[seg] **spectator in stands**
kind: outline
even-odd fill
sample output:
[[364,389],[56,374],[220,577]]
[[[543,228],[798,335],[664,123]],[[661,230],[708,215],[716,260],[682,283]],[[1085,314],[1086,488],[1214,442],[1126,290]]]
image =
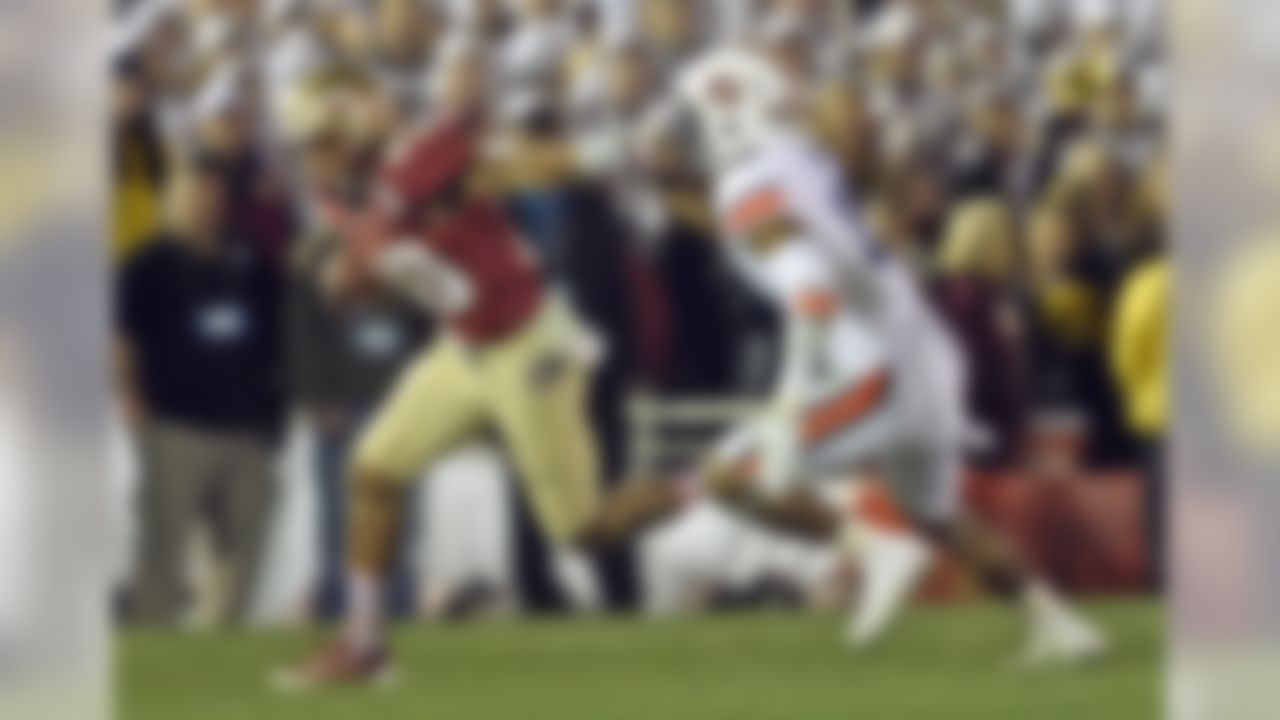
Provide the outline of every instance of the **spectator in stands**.
[[580,94],[585,86],[602,82],[603,68],[608,62],[609,50],[626,41],[622,38],[610,37],[605,24],[607,20],[604,8],[598,3],[580,3],[570,3],[571,8],[567,11],[570,36],[570,46],[563,59],[564,86],[568,89],[572,97]]
[[1029,409],[1026,348],[1021,307],[1016,296],[1014,239],[1010,212],[999,200],[974,200],[957,207],[951,215],[939,259],[939,275],[935,287],[941,310],[956,335],[970,369],[968,408],[972,419],[981,427],[981,445],[975,458],[985,465],[1009,466],[1021,459]]
[[229,242],[250,246],[251,252],[282,268],[293,229],[294,219],[289,200],[279,179],[268,163],[259,123],[261,110],[256,76],[230,65],[221,70],[206,82],[195,101],[196,129],[195,145],[209,168],[217,170],[224,185],[224,214],[222,230]]
[[1031,161],[1033,186],[1037,194],[1044,190],[1059,176],[1066,154],[1074,142],[1086,132],[1088,123],[1088,109],[1091,98],[1090,81],[1085,70],[1071,57],[1056,56],[1049,60],[1040,72],[1038,83],[1043,107],[1035,127],[1036,139]]
[[223,221],[226,198],[219,166],[203,160],[177,171],[170,180],[167,228],[123,267],[117,286],[118,379],[122,401],[140,440],[143,478],[140,498],[141,530],[132,608],[139,621],[166,623],[176,620],[186,603],[184,566],[190,535],[203,519],[212,529],[225,587],[216,603],[216,616],[225,623],[243,620],[249,608],[275,494],[273,446],[282,421],[280,298],[266,263],[248,247],[229,243]]
[[1164,247],[1163,230],[1166,219],[1168,190],[1164,163],[1158,160],[1149,169],[1143,191],[1145,214],[1149,218],[1151,238],[1146,246],[1147,256],[1136,261],[1121,285],[1109,338],[1111,366],[1122,389],[1128,425],[1138,440],[1146,494],[1146,531],[1152,558],[1152,586],[1163,590],[1167,563],[1167,540],[1164,519],[1167,510],[1166,463],[1168,423],[1171,412],[1169,327],[1172,299],[1172,268]]
[[1123,389],[1129,426],[1142,442],[1142,459],[1146,496],[1146,533],[1152,557],[1152,585],[1158,589],[1163,585],[1166,560],[1165,526],[1163,519],[1166,508],[1165,467],[1165,440],[1170,409],[1168,331],[1171,271],[1166,258],[1155,258],[1135,269],[1124,283],[1112,329],[1111,360],[1113,369]]
[[496,48],[499,74],[497,78],[507,83],[521,83],[538,82],[543,84],[541,89],[552,91],[551,101],[566,88],[562,83],[570,75],[574,53],[584,47],[576,14],[569,12],[570,3],[563,0],[511,0],[509,4],[513,12],[513,26],[502,46]]
[[708,34],[704,14],[708,9],[705,4],[688,2],[684,0],[648,0],[638,4],[639,18],[638,22],[641,41],[651,50],[660,66],[660,72],[664,78],[670,77],[683,63],[691,58],[701,47]]
[[513,23],[510,0],[443,0],[450,27],[489,47],[498,48],[511,31]]
[[113,256],[120,261],[157,233],[162,217],[164,175],[172,149],[174,127],[187,110],[187,103],[177,98],[186,87],[190,73],[190,30],[180,9],[166,3],[137,4],[126,13],[113,38],[112,141],[114,180]]
[[112,134],[114,211],[113,255],[116,260],[124,260],[155,234],[160,224],[162,202],[161,198],[167,163],[164,146],[152,111],[148,85],[136,59],[126,58],[117,62],[114,70],[112,102]]
[[862,40],[867,53],[867,89],[871,112],[882,131],[882,154],[886,162],[897,164],[926,148],[934,148],[941,139],[948,137],[954,108],[950,107],[950,98],[929,90],[925,50],[933,45],[926,41],[922,18],[916,7],[907,3],[888,4],[870,21]]
[[953,196],[957,199],[995,195],[1015,202],[1025,198],[1029,192],[1023,159],[1021,116],[1016,98],[1012,93],[1012,88],[995,85],[983,85],[971,92],[965,117],[965,129],[953,151],[950,183]]
[[1131,171],[1139,171],[1151,165],[1158,149],[1157,136],[1154,125],[1145,114],[1141,106],[1132,69],[1128,67],[1116,67],[1102,78],[1102,83],[1090,109],[1090,131],[1092,136],[1107,144],[1122,166]]
[[1109,146],[1089,136],[1075,143],[1046,201],[1067,218],[1077,241],[1067,260],[1071,281],[1091,299],[1089,341],[1076,349],[1071,367],[1069,385],[1074,404],[1083,410],[1091,428],[1090,460],[1107,465],[1133,461],[1135,448],[1114,378],[1106,366],[1106,329],[1112,321],[1121,284],[1132,268],[1148,256],[1159,234],[1148,211],[1140,176]]
[[374,68],[380,82],[388,92],[396,107],[409,116],[424,110],[427,106],[430,63],[437,43],[443,31],[437,9],[419,0],[378,0],[375,7],[373,48],[371,54]]
[[[606,352],[595,372],[591,388],[590,415],[600,453],[605,482],[614,484],[622,479],[627,465],[627,439],[626,403],[639,371],[639,309],[631,274],[633,232],[610,194],[598,184],[580,179],[562,187],[561,196],[565,213],[560,246],[564,252],[563,278],[568,295],[580,314],[604,342]],[[619,608],[635,608],[638,598],[629,552],[609,552],[599,564],[609,605]]]
[[368,22],[369,15],[365,3],[337,2],[320,3],[325,6],[324,22],[319,26],[326,43],[336,61],[355,66],[365,66],[372,57],[375,45],[375,32]]
[[877,138],[878,130],[871,116],[865,92],[857,83],[847,78],[836,77],[825,83],[815,98],[813,110],[813,126],[818,137],[834,152],[851,183],[851,191],[861,198],[869,197],[874,191],[878,176]]
[[901,160],[883,165],[883,179],[877,188],[876,203],[881,223],[887,232],[886,239],[920,272],[926,274],[931,270],[931,258],[935,255],[944,231],[951,200],[947,183],[944,158],[924,148],[907,153]]
[[191,79],[195,73],[193,31],[182,8],[172,3],[139,3],[127,13],[115,39],[117,56],[136,64],[138,74],[145,82],[149,91],[149,103],[167,139],[181,115],[187,110],[188,100],[184,95],[191,85]]
[[1043,333],[1051,337],[1053,345],[1066,348],[1085,344],[1093,333],[1091,319],[1096,316],[1100,301],[1089,288],[1072,276],[1072,261],[1079,244],[1075,228],[1066,214],[1043,206],[1033,214],[1029,223],[1028,246],[1028,285],[1035,314],[1035,325]]
[[1077,273],[1086,278],[1106,302],[1113,296],[1118,282],[1134,260],[1144,255],[1149,238],[1149,226],[1144,211],[1142,179],[1137,170],[1126,165],[1114,148],[1091,136],[1079,141],[1072,146],[1058,178],[1050,189],[1046,199],[1069,216],[1079,235],[1079,244],[1072,260]]
[[1092,465],[1111,465],[1131,459],[1132,449],[1129,433],[1123,419],[1116,388],[1107,366],[1105,344],[1110,307],[1110,289],[1092,265],[1077,224],[1070,214],[1049,207],[1040,209],[1032,220],[1029,252],[1031,264],[1030,292],[1032,348],[1035,372],[1033,382],[1038,401],[1045,407],[1070,412],[1085,422],[1089,432],[1085,459]]
[[651,247],[650,256],[667,313],[668,345],[672,350],[661,390],[675,394],[703,395],[740,391],[741,367],[748,355],[740,344],[744,341],[741,313],[736,310],[750,294],[725,267],[715,244],[715,222],[705,189],[705,178],[698,172],[691,149],[676,141],[656,143],[644,160],[654,174],[662,178],[654,186],[662,217],[661,229]]
[[1118,3],[1100,2],[1081,2],[1076,4],[1072,42],[1066,51],[1073,61],[1080,65],[1090,93],[1094,98],[1106,82],[1106,78],[1123,63],[1123,55],[1126,51],[1124,39],[1124,19]]

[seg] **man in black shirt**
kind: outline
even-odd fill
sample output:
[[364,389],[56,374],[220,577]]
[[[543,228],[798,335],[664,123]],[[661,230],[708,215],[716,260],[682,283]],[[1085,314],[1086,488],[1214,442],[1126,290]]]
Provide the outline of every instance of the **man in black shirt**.
[[185,607],[184,570],[187,542],[197,519],[207,518],[225,582],[213,613],[223,622],[242,619],[250,599],[274,493],[272,446],[282,417],[280,282],[270,263],[254,255],[251,243],[230,243],[225,232],[225,197],[217,167],[199,161],[172,177],[166,230],[123,267],[117,280],[117,372],[122,399],[142,450],[141,530],[132,598],[137,619],[148,622],[172,622]]

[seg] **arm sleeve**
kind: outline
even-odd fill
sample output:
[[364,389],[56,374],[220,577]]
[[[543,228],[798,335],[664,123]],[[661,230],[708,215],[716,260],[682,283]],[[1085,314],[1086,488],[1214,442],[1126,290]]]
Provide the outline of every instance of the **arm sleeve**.
[[477,156],[479,136],[469,127],[465,118],[458,117],[442,120],[409,136],[394,150],[381,170],[379,179],[383,196],[391,195],[395,211],[384,207],[384,211],[394,215],[408,212],[410,208],[418,206],[447,191],[465,178]]

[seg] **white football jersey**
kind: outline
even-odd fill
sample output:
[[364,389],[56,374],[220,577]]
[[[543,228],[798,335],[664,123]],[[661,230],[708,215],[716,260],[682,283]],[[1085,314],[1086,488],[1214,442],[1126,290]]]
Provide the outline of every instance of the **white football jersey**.
[[[964,412],[964,370],[960,356],[909,270],[868,229],[840,168],[806,133],[793,110],[790,84],[768,60],[743,48],[721,48],[695,62],[680,76],[672,116],[692,112],[714,177],[714,205],[732,257],[745,276],[776,303],[785,318],[781,370],[768,408],[730,433],[715,450],[720,462],[757,468],[758,482],[767,491],[781,491],[797,480],[836,476],[876,461],[901,502],[913,512],[942,519],[957,508],[959,470],[967,425]],[[790,236],[766,251],[752,248],[750,240],[779,233]]]
[[[820,147],[800,133],[777,133],[756,153],[719,173],[714,188],[717,215],[730,241],[735,262],[760,289],[780,303],[802,302],[806,282],[820,292],[828,289],[837,306],[834,310],[835,328],[859,326],[860,330],[835,330],[831,342],[844,335],[845,348],[832,347],[831,353],[863,358],[869,353],[883,356],[886,364],[902,381],[897,393],[908,425],[920,433],[960,438],[964,431],[962,403],[964,375],[961,359],[940,318],[936,315],[909,269],[868,229],[838,166]],[[743,239],[757,224],[783,221],[796,229],[797,236],[784,248],[762,259],[746,248]],[[850,350],[854,345],[871,343],[875,348]]]

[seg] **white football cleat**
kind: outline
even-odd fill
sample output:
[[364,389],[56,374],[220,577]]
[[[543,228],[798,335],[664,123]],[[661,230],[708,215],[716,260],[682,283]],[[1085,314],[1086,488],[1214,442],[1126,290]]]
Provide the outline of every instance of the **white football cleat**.
[[1058,614],[1051,620],[1037,623],[1029,642],[1021,657],[1021,664],[1032,667],[1055,665],[1083,664],[1099,660],[1109,652],[1109,643],[1101,631],[1083,618],[1073,613],[1064,612]]
[[846,639],[855,648],[864,649],[878,641],[890,628],[931,564],[932,554],[928,545],[919,537],[903,532],[891,532],[862,528],[856,554],[860,561],[862,579],[855,608],[846,633]]

